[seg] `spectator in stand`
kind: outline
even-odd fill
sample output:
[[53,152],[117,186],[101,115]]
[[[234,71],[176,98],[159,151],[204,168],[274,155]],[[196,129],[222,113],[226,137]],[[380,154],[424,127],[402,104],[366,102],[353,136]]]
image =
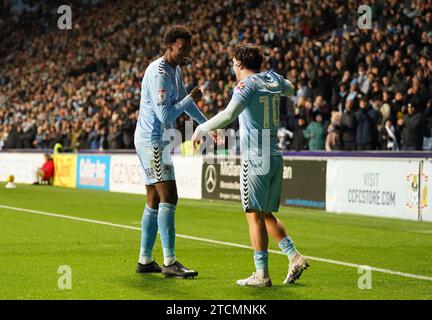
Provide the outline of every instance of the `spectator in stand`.
[[346,99],[348,95],[348,90],[347,85],[343,84],[342,83],[339,87],[339,91],[333,95],[333,100],[331,104],[333,110],[337,110],[341,113],[343,112]]
[[356,138],[357,150],[375,150],[377,141],[377,131],[378,119],[379,115],[377,111],[369,105],[368,100],[364,97],[360,98],[359,106],[360,108],[354,115],[356,131]]
[[356,136],[355,117],[354,104],[353,100],[347,99],[345,103],[345,109],[341,117],[340,125],[340,129],[342,136],[342,140],[343,150],[348,151],[356,151]]
[[364,64],[360,64],[358,70],[357,78],[356,78],[359,89],[364,95],[367,95],[369,93],[370,87],[370,81],[367,74],[366,73],[366,68]]
[[294,119],[294,123],[292,131],[293,132],[293,136],[290,146],[289,144],[289,148],[290,150],[301,151],[307,149],[307,142],[304,135],[307,126],[306,124],[306,120],[305,116],[299,116],[295,118]]
[[34,147],[37,149],[44,149],[45,147],[44,142],[45,144],[45,134],[42,126],[39,126],[37,129],[37,133],[33,142]]
[[340,124],[341,116],[339,112],[333,110],[331,118],[331,122],[328,127],[327,132],[327,134],[325,142],[325,150],[328,151],[339,150],[343,150],[342,143],[342,133],[340,129]]
[[384,125],[384,119],[386,119],[389,115],[389,110],[383,109],[382,106],[382,94],[373,98],[374,99],[368,100],[370,103],[371,107],[376,111],[377,115],[377,131],[380,131]]
[[98,136],[97,134],[98,140],[98,146],[100,151],[106,150],[109,148],[108,143],[108,136],[107,136],[105,127],[101,127],[98,132]]
[[379,133],[379,139],[380,149],[383,150],[390,151],[394,151],[399,150],[397,134],[398,134],[392,122],[391,118],[387,118],[384,122],[384,126],[381,129]]
[[403,91],[399,90],[395,92],[395,96],[391,103],[391,117],[394,124],[399,118],[403,117],[403,113],[406,109],[406,98],[405,100]]
[[114,125],[108,137],[108,145],[109,149],[122,149],[123,147],[122,133],[119,130],[118,125]]
[[308,146],[309,150],[325,150],[325,129],[323,123],[323,118],[321,112],[314,112],[314,121],[308,125],[304,133],[304,137],[308,140]]
[[407,108],[408,112],[403,119],[398,119],[398,124],[402,131],[402,150],[410,151],[415,150],[423,150],[423,136],[424,124],[423,115],[417,112],[415,104],[409,103]]
[[312,112],[318,112],[322,115],[324,124],[328,121],[329,123],[331,116],[331,112],[329,107],[327,103],[321,95],[317,95],[319,96],[316,96],[313,106]]
[[284,127],[280,127],[278,130],[277,134],[278,140],[278,147],[283,151],[287,150],[289,146],[290,142],[293,137],[293,133],[285,128]]

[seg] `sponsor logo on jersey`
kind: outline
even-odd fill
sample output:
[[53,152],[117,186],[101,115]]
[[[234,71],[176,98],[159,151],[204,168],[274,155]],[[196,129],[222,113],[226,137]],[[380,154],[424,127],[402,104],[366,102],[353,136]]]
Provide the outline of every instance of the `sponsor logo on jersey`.
[[240,91],[241,90],[245,87],[245,83],[242,81],[241,81],[236,85],[236,89]]

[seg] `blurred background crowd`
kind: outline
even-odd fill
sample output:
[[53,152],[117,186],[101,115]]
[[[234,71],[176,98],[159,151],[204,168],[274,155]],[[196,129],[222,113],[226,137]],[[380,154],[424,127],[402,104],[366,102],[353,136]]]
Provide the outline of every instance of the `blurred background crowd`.
[[[281,100],[280,148],[290,150],[432,150],[432,2],[427,0],[398,1],[370,0],[361,2],[372,7],[372,29],[358,29],[358,1],[312,0],[277,1],[215,0],[203,3],[192,0],[157,0],[135,1],[131,0],[69,1],[72,11],[72,30],[59,30],[57,9],[65,1],[0,0],[0,149],[32,148],[49,149],[59,142],[66,149],[134,149],[133,136],[138,115],[141,80],[148,64],[163,53],[162,39],[167,25],[185,23],[194,35],[191,63],[183,68],[184,80],[187,89],[202,85],[204,96],[198,107],[210,118],[227,105],[236,83],[230,62],[231,50],[241,41],[253,42],[263,47],[266,60],[263,69],[273,69],[295,84],[295,95]],[[185,115],[176,120],[178,128],[184,130]],[[231,125],[237,130],[238,123]]]

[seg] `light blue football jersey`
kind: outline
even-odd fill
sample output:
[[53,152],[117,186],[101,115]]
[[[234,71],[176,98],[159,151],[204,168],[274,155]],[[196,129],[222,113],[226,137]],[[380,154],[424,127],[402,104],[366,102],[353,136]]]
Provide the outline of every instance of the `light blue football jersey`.
[[282,76],[272,71],[267,71],[249,76],[238,83],[233,93],[232,100],[241,104],[244,109],[239,115],[240,135],[240,147],[242,159],[253,160],[276,156],[280,156],[281,152],[278,146],[277,132],[280,125],[280,96],[289,90],[285,81]]
[[165,61],[164,57],[160,57],[149,65],[146,70],[142,81],[140,106],[139,115],[135,132],[135,144],[142,146],[151,146],[160,145],[162,142],[163,129],[175,128],[175,120],[184,112],[200,124],[207,120],[187,92],[183,84],[181,70],[179,66],[175,68]]

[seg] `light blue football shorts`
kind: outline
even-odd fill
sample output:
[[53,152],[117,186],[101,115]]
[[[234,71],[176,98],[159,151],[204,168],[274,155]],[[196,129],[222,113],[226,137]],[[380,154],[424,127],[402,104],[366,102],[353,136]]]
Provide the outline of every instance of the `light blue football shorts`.
[[252,210],[266,213],[273,212],[278,212],[279,208],[283,175],[283,160],[282,156],[272,156],[272,157],[255,160],[242,160],[241,167],[240,181],[241,189],[241,196],[243,208],[245,212]]
[[175,176],[174,167],[172,163],[171,154],[168,152],[163,152],[165,146],[163,145],[144,146],[136,143],[135,147],[141,164],[144,171],[144,181],[145,185],[153,185],[159,182],[175,180]]

